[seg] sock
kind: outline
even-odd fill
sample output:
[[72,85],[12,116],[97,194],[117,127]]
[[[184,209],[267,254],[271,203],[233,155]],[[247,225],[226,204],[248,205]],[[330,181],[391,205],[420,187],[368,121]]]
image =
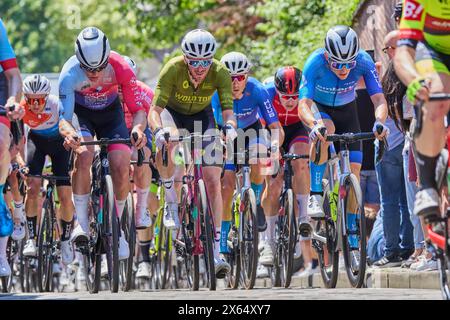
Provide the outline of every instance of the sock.
[[167,203],[178,203],[176,191],[174,187],[174,178],[172,177],[168,179],[162,179],[162,182],[164,186],[165,190],[165,198]]
[[220,227],[216,227],[215,234],[214,255],[215,258],[219,258],[220,250],[220,239],[221,229]]
[[431,157],[426,156],[418,152],[417,153],[416,161],[417,163],[418,171],[420,179],[420,190],[422,190],[430,188],[437,189],[435,174],[436,166],[439,156]]
[[257,184],[251,183],[251,187],[255,193],[256,199],[256,204],[259,205],[260,205],[261,195],[263,187],[263,184]]
[[139,217],[143,215],[147,209],[147,203],[149,191],[149,188],[141,189],[136,187],[137,198],[136,205],[136,216]]
[[266,216],[267,226],[267,233],[266,237],[268,242],[272,242],[274,241],[275,233],[275,225],[277,221],[278,217],[278,214],[274,216]]
[[309,197],[306,193],[306,195],[301,194],[297,194],[296,197],[298,205],[299,211],[299,221],[303,221],[307,220],[308,214],[307,216],[308,197]]
[[147,241],[139,241],[140,250],[141,252],[142,258],[141,262],[150,262],[150,257],[149,253],[151,242],[151,240]]
[[29,239],[35,239],[36,237],[36,228],[37,216],[33,216],[35,217],[28,217],[26,218],[27,220],[28,231]]
[[224,221],[223,219],[221,227],[220,247],[220,252],[223,253],[229,253],[227,242],[228,234],[230,230],[231,226],[231,221]]
[[117,209],[117,213],[120,220],[121,219],[125,206],[126,202],[126,198],[125,200],[116,200]]
[[[357,214],[353,213],[347,213],[347,225],[348,229],[352,231],[356,231],[357,230],[357,226],[356,222]],[[350,235],[348,235],[348,241],[351,247],[354,248],[358,248],[358,239],[359,239],[358,235],[354,234]]]
[[21,220],[21,221],[24,220],[23,209],[23,203],[22,201],[18,202],[14,201],[14,218]]
[[76,214],[77,219],[83,231],[89,234],[88,208],[90,194],[80,195],[73,194],[73,197]]
[[322,181],[326,167],[326,163],[319,165],[317,165],[312,162],[310,162],[310,169],[311,189],[311,194],[319,194],[323,195]]
[[61,241],[66,241],[70,239],[71,229],[72,231],[73,220],[69,222],[67,222],[63,220],[61,220],[62,233],[61,236]]
[[6,258],[6,252],[8,240],[9,237],[0,237],[0,256],[4,258]]

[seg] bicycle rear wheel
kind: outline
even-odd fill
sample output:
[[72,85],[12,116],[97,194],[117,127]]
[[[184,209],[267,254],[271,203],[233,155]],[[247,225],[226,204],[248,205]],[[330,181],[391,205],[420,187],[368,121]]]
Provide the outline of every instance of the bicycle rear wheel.
[[118,217],[115,202],[112,179],[110,175],[106,175],[104,183],[103,214],[103,221],[105,229],[104,236],[105,234],[105,244],[108,269],[108,273],[111,292],[116,293],[118,292],[119,284],[119,257],[118,253],[119,243],[119,233],[120,231]]
[[326,288],[335,288],[337,281],[339,269],[339,251],[336,250],[337,244],[337,235],[336,224],[332,217],[332,213],[331,212],[332,208],[337,208],[337,195],[333,194],[329,187],[328,182],[326,182],[323,187],[324,193],[324,200],[323,207],[325,215],[325,219],[317,220],[316,229],[316,233],[326,239],[326,244],[316,239],[312,239],[312,245],[317,253],[319,262],[319,266],[323,283]]
[[168,287],[170,275],[170,270],[171,254],[169,249],[170,247],[171,236],[168,234],[172,231],[168,230],[161,222],[159,237],[159,242],[157,254],[158,276],[158,281],[160,285],[160,289],[167,289]]
[[294,253],[297,237],[297,225],[294,212],[294,202],[293,193],[292,189],[288,189],[285,194],[283,198],[283,204],[284,214],[286,218],[285,220],[285,224],[283,229],[284,239],[285,240],[282,247],[282,256],[283,274],[281,278],[285,288],[289,287],[291,282],[293,271],[293,267]]
[[201,236],[203,248],[203,254],[205,261],[206,271],[208,279],[208,286],[210,290],[216,290],[216,280],[214,258],[214,246],[213,248],[215,242],[213,221],[210,213],[208,209],[206,193],[204,182],[201,178],[198,182],[197,204],[199,207],[198,209],[201,222],[202,229]]
[[247,189],[244,194],[241,205],[242,210],[240,217],[240,234],[239,238],[240,242],[240,255],[242,283],[243,283],[245,289],[252,289],[254,286],[256,278],[256,270],[259,253],[258,252],[258,224],[256,218],[256,198],[253,189]]
[[129,193],[127,199],[125,209],[121,220],[122,230],[124,230],[124,235],[128,243],[130,252],[129,258],[120,262],[120,270],[121,286],[123,291],[128,291],[132,288],[133,268],[134,253],[135,249],[136,239],[135,212],[134,214],[134,202],[131,193]]
[[[365,280],[366,260],[366,235],[365,216],[362,203],[362,199],[360,186],[356,177],[352,174],[344,181],[345,193],[342,203],[343,222],[341,224],[343,239],[343,253],[346,270],[350,284],[356,288],[361,288]],[[355,220],[353,222],[347,222]]]
[[53,261],[53,247],[55,239],[53,238],[54,234],[54,228],[52,216],[53,212],[52,203],[49,199],[45,199],[42,210],[40,228],[38,238],[38,262],[37,269],[38,287],[40,292],[50,292],[50,285],[52,281]]

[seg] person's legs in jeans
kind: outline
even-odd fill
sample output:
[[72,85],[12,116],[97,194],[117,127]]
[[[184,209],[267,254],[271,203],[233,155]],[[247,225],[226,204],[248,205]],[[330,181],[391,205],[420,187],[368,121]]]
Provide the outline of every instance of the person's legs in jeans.
[[[400,243],[400,254],[402,259],[407,260],[414,251],[414,247],[413,226],[411,222],[408,207],[407,201],[405,184],[404,179],[400,179],[400,193],[399,202],[401,214],[400,235],[401,242]],[[402,162],[403,158],[401,153],[398,153],[399,161]],[[404,177],[403,165],[402,167],[402,176]]]
[[[400,252],[399,240],[400,232],[400,208],[399,203],[401,186],[398,182],[403,180],[403,167],[401,156],[403,144],[393,149],[386,151],[382,161],[376,165],[377,177],[380,185],[381,197],[381,205],[383,213],[383,224],[384,234],[386,242],[385,247],[385,256],[390,258],[399,256]],[[398,156],[400,153],[400,159]]]
[[414,245],[415,249],[414,256],[415,257],[419,256],[422,252],[424,247],[424,237],[419,217],[414,214],[414,206],[415,196],[418,190],[417,186],[415,181],[409,181],[408,175],[409,169],[409,153],[410,151],[408,142],[406,142],[403,152],[403,159],[404,175],[406,194],[408,206],[409,215],[413,228]]

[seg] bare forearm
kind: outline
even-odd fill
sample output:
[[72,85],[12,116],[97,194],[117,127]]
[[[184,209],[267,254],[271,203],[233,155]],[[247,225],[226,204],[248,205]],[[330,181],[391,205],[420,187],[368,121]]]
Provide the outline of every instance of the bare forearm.
[[383,123],[385,122],[388,115],[388,112],[387,103],[382,93],[381,93],[371,96],[371,99],[374,105],[375,109],[375,119]]
[[7,79],[8,87],[8,97],[10,98],[14,97],[15,101],[18,102],[20,101],[22,94],[22,81],[19,69],[18,68],[14,68],[12,69],[6,70],[4,73]]
[[[283,142],[284,142],[285,134],[283,129],[280,123],[278,122],[268,125],[271,131],[271,135],[273,136],[275,134],[275,136],[279,135],[278,136],[278,140],[279,146],[282,146]],[[276,135],[275,132],[276,132],[277,132]]]
[[147,125],[147,119],[145,111],[141,110],[134,114],[133,121],[133,128],[136,128],[142,131],[142,132],[146,129]]
[[301,99],[299,102],[299,116],[303,123],[307,125],[310,129],[314,126],[314,122],[315,120],[314,115],[311,109],[313,102],[312,100],[308,99]]
[[224,124],[230,124],[235,128],[237,128],[237,123],[236,119],[232,110],[226,110],[222,112],[222,115]]
[[396,48],[396,53],[394,59],[394,64],[396,73],[399,78],[405,85],[409,85],[413,80],[420,76],[415,67],[415,50],[411,48],[406,46]]
[[162,126],[161,116],[160,115],[163,110],[163,109],[157,106],[152,106],[149,113],[148,118],[148,122],[150,127],[153,132],[158,128],[161,128]]
[[59,125],[59,131],[62,136],[65,137],[69,135],[73,135],[76,134],[76,131],[70,123],[70,122],[67,121],[63,119],[64,120],[60,120]]

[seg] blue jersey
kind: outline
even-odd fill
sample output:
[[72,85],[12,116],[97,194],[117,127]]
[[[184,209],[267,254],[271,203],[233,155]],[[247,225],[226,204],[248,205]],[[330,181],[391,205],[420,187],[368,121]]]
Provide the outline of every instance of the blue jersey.
[[16,58],[15,54],[9,41],[7,35],[6,29],[1,18],[0,19],[0,73],[7,69],[12,68],[17,66],[15,58]]
[[350,70],[348,77],[344,80],[340,80],[330,68],[328,63],[324,56],[325,49],[321,48],[313,52],[308,58],[304,66],[300,90],[300,99],[307,98],[329,107],[340,106],[345,105],[355,100],[355,87],[359,79],[363,76],[367,90],[370,96],[383,92],[373,60],[367,52],[360,50],[356,59],[356,65],[354,69]]
[[[255,78],[249,77],[242,98],[233,100],[233,109],[237,122],[238,128],[244,129],[253,124],[262,117],[269,126],[271,123],[278,122],[278,118],[268,94],[263,85],[257,80]],[[212,105],[216,121],[218,125],[223,126],[222,109],[217,91],[216,91],[212,98]]]

